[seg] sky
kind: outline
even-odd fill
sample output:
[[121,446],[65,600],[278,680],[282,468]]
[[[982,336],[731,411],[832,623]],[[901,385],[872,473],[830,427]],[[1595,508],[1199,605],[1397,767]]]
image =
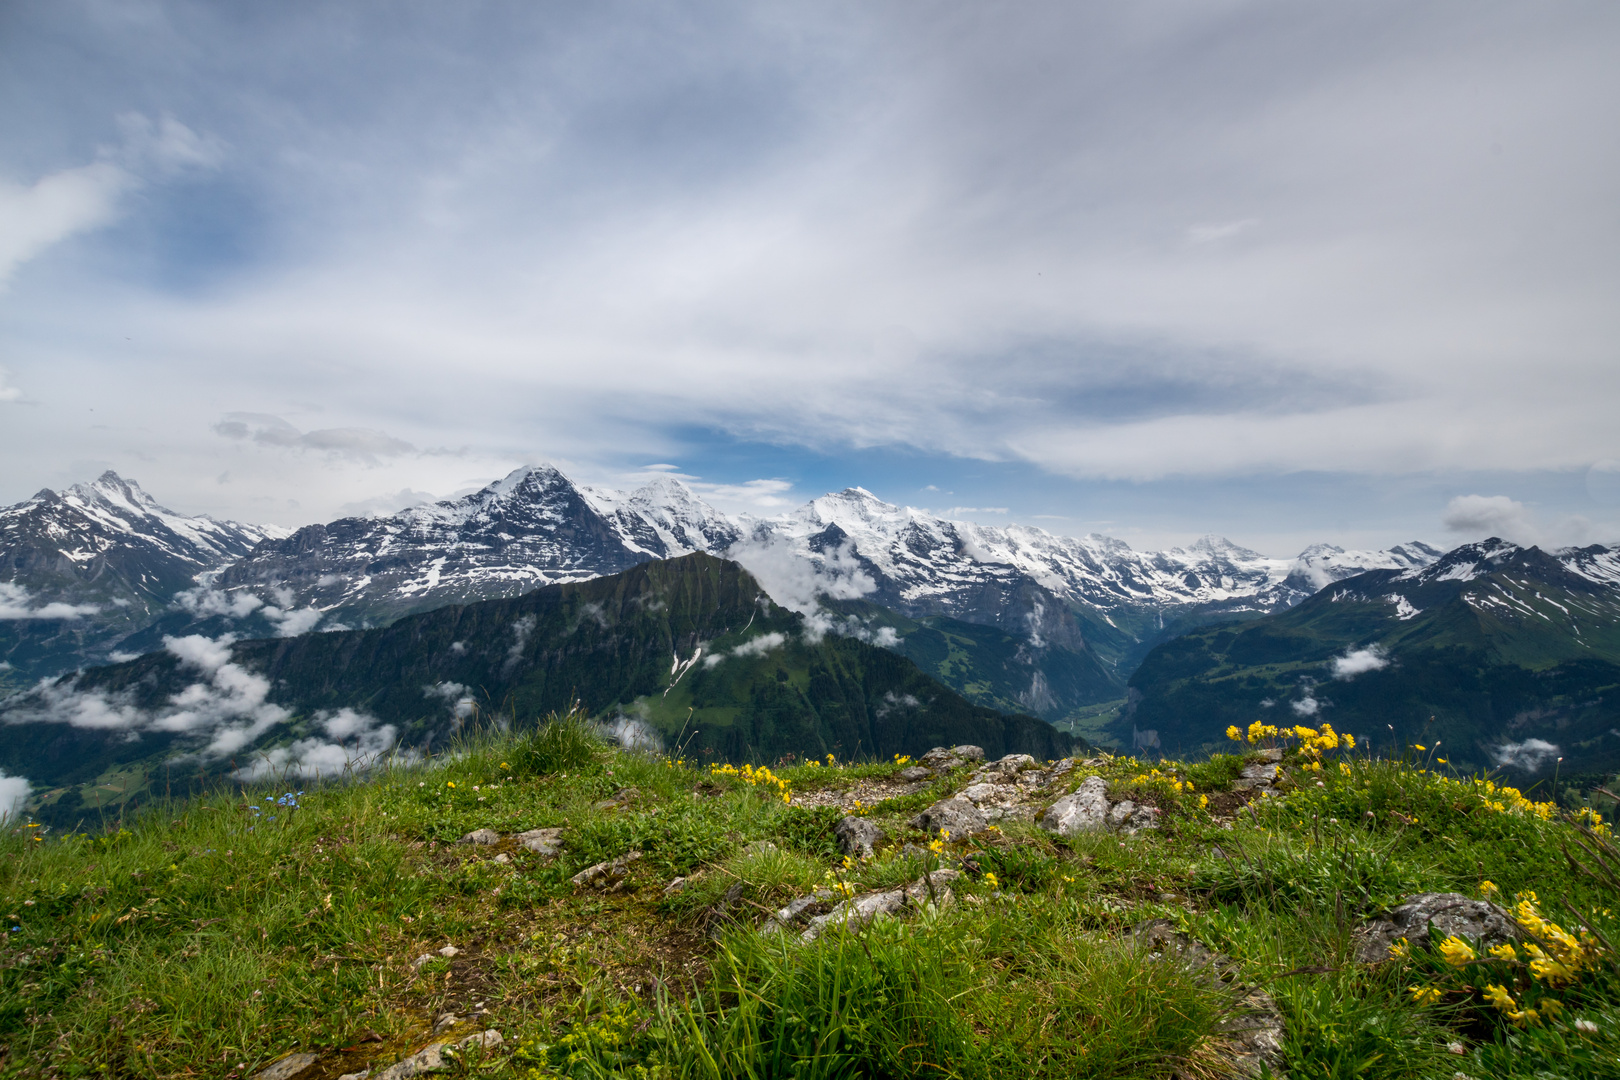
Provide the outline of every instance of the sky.
[[725,511],[769,515],[845,485],[956,518],[1115,535],[1145,549],[1216,533],[1278,557],[1319,541],[1374,548],[1414,538],[1445,545],[1493,534],[1546,545],[1620,541],[1620,6],[1459,2],[827,3],[222,3],[13,0],[0,12],[0,503],[118,470],[175,510],[292,526],[467,492],[523,464],[549,460],[580,481],[617,487],[673,472]]

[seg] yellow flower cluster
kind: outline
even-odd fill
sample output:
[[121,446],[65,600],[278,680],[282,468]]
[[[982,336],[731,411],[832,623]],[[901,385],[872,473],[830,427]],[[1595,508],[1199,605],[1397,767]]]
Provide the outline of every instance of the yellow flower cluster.
[[1324,723],[1317,729],[1304,726],[1281,727],[1256,721],[1249,725],[1246,731],[1234,725],[1227,727],[1225,735],[1233,741],[1256,744],[1275,739],[1298,740],[1300,750],[1310,757],[1320,759],[1323,750],[1352,749],[1356,746],[1353,735],[1336,733],[1328,723]]
[[1195,792],[1195,785],[1190,781],[1183,781],[1172,771],[1167,773],[1153,767],[1149,772],[1133,777],[1130,782],[1134,784],[1156,783],[1166,785],[1178,793]]
[[710,777],[730,777],[759,788],[774,789],[785,804],[791,801],[790,784],[776,775],[766,766],[757,767],[746,764],[740,767],[734,765],[717,763],[710,766]]
[[1600,950],[1597,941],[1588,933],[1581,940],[1544,916],[1537,906],[1537,898],[1534,892],[1517,894],[1516,920],[1535,940],[1524,944],[1523,949],[1529,959],[1529,967],[1534,977],[1553,986],[1566,985],[1576,980],[1582,970],[1595,967]]
[[[1460,796],[1473,796],[1482,808],[1498,813],[1511,813],[1530,814],[1548,821],[1555,819],[1558,809],[1554,802],[1535,802],[1527,798],[1516,788],[1496,785],[1492,780],[1478,778],[1456,779],[1435,773],[1431,782]],[[1601,822],[1601,815],[1597,815],[1598,823],[1592,828],[1601,835],[1607,835],[1608,827]]]
[[898,766],[904,766],[910,763],[912,760],[909,755],[894,754],[894,764]]

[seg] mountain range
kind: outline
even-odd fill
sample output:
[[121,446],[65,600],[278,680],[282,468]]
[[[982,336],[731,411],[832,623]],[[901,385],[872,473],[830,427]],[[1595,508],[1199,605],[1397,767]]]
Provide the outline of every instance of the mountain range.
[[[1069,538],[1026,527],[992,528],[892,505],[857,487],[824,496],[779,519],[727,518],[670,477],[625,494],[576,484],[550,465],[521,468],[471,495],[381,517],[348,518],[287,532],[191,518],[164,510],[134,484],[111,473],[59,496],[46,491],[0,516],[0,587],[21,598],[0,631],[0,651],[14,687],[90,665],[162,649],[164,638],[194,634],[264,637],[385,625],[403,615],[615,573],[642,562],[702,552],[734,558],[751,568],[781,601],[804,612],[834,600],[863,600],[911,621],[903,625],[885,617],[888,643],[898,645],[923,621],[944,619],[999,630],[986,673],[958,662],[937,673],[972,698],[1054,719],[1124,696],[1125,679],[1152,646],[1204,621],[1247,617],[1287,608],[1326,583],[1371,568],[1409,569],[1438,559],[1440,551],[1416,542],[1381,552],[1354,552],[1319,544],[1291,560],[1272,559],[1209,536],[1189,547],[1143,554],[1108,536]],[[877,632],[871,614],[845,609],[843,631]],[[101,569],[111,561],[127,569],[118,576]],[[94,566],[76,553],[102,551]]]
[[1130,678],[1130,701],[1114,734],[1139,747],[1194,750],[1214,746],[1226,725],[1328,723],[1370,741],[1379,751],[1398,754],[1418,745],[1459,767],[1506,767],[1531,775],[1568,758],[1564,772],[1600,773],[1620,767],[1620,550],[1596,545],[1548,553],[1494,539],[1458,547],[1427,567],[1371,571],[1335,582],[1297,606],[1237,625],[1200,627],[1154,649]]

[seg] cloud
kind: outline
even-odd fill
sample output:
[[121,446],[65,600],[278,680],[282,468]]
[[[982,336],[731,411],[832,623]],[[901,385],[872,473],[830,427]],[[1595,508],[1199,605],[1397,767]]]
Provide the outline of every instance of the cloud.
[[438,697],[446,702],[457,721],[462,721],[473,715],[476,710],[476,703],[468,687],[457,682],[443,681],[424,688],[424,694],[429,697]]
[[728,658],[745,659],[755,657],[762,657],[784,646],[787,640],[786,635],[780,632],[769,632],[747,640],[729,651],[710,654],[703,659],[703,667],[712,668]]
[[1524,504],[1504,495],[1489,496],[1465,495],[1452,498],[1442,514],[1442,523],[1448,531],[1472,537],[1498,536],[1516,543],[1528,545],[1538,542],[1540,534],[1532,519],[1531,512]]
[[1316,716],[1323,704],[1314,697],[1314,693],[1307,692],[1305,697],[1290,703],[1291,709],[1298,715],[1304,717]]
[[644,717],[621,712],[609,719],[597,723],[596,728],[605,737],[627,749],[658,753],[664,748],[664,740],[657,730],[650,725]]
[[276,602],[271,603],[245,589],[231,592],[199,586],[176,594],[175,601],[184,610],[203,617],[216,616],[232,619],[244,619],[256,613],[271,624],[277,636],[292,637],[314,630],[326,614],[315,607],[297,609],[292,606],[294,597],[290,589],[271,589]]
[[317,713],[315,718],[329,738],[315,736],[298,739],[288,745],[258,752],[251,764],[235,771],[233,777],[244,782],[269,778],[337,778],[374,767],[385,760],[414,761],[418,756],[413,752],[396,750],[397,732],[393,725],[382,724],[375,718],[348,707],[332,712]]
[[302,431],[277,416],[251,413],[231,413],[212,428],[217,434],[233,440],[249,440],[258,445],[322,452],[333,457],[371,466],[379,465],[384,458],[416,453],[417,449],[412,444],[379,431],[361,428],[337,428]]
[[101,611],[98,604],[70,604],[63,602],[51,602],[31,607],[31,598],[27,589],[13,582],[0,582],[0,621],[47,620],[75,620]]
[[1556,745],[1541,739],[1530,738],[1520,742],[1508,742],[1491,749],[1491,753],[1498,765],[1534,772],[1540,769],[1560,755],[1560,748]]
[[1350,650],[1344,655],[1333,659],[1331,664],[1333,677],[1340,680],[1348,680],[1367,672],[1381,670],[1389,666],[1390,662],[1383,648],[1377,644],[1366,648]]
[[134,177],[114,163],[102,161],[51,173],[26,186],[0,180],[0,288],[7,283],[18,267],[60,241],[106,224],[115,218],[119,198],[134,182]]
[[34,690],[14,701],[3,717],[7,723],[56,722],[87,729],[166,732],[189,735],[203,741],[197,755],[206,759],[224,758],[240,751],[292,716],[287,709],[269,701],[270,681],[231,660],[232,636],[213,639],[200,635],[163,638],[164,647],[183,668],[202,675],[155,709],[137,706],[130,694],[78,689],[76,677],[40,682]]
[[1250,229],[1259,224],[1258,219],[1251,218],[1221,223],[1194,225],[1187,230],[1187,242],[1196,245],[1212,243],[1232,237]]
[[4,368],[0,368],[0,403],[21,400],[22,392],[20,388],[9,383],[9,374]]
[[20,816],[32,792],[31,784],[26,778],[19,776],[10,776],[0,771],[0,823]]

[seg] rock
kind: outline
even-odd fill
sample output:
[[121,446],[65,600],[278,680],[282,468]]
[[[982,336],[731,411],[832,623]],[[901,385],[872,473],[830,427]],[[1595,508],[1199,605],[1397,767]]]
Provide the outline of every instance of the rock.
[[985,756],[984,750],[980,747],[968,744],[953,746],[949,752],[966,760],[983,760]]
[[1359,959],[1365,963],[1377,963],[1388,959],[1390,947],[1402,937],[1415,949],[1429,946],[1429,929],[1431,925],[1444,936],[1459,936],[1482,948],[1522,940],[1523,933],[1506,910],[1488,901],[1475,900],[1458,893],[1425,893],[1410,897],[1382,918],[1370,921],[1357,929]]
[[504,852],[496,855],[492,861],[498,864],[505,865],[509,865],[512,861],[510,856]]
[[1108,825],[1115,830],[1129,835],[1146,828],[1155,828],[1160,811],[1156,808],[1144,805],[1139,806],[1129,800],[1122,800],[1111,808],[1108,815]]
[[1279,766],[1275,764],[1252,764],[1243,768],[1238,779],[1234,780],[1231,786],[1233,790],[1250,790],[1268,788],[1278,778]]
[[625,787],[616,792],[613,797],[593,804],[593,809],[604,810],[625,806],[637,800],[640,796],[639,789],[634,787]]
[[1285,1031],[1283,1018],[1273,999],[1265,991],[1236,983],[1238,967],[1231,959],[1209,949],[1190,937],[1177,931],[1169,920],[1155,919],[1140,924],[1131,931],[1131,937],[1145,946],[1153,955],[1174,959],[1196,974],[1204,975],[1214,982],[1231,986],[1241,996],[1233,1013],[1217,1026],[1217,1032],[1228,1037],[1233,1046],[1232,1063],[1241,1075],[1256,1077],[1267,1074],[1277,1078],[1285,1077],[1282,1044]]
[[943,747],[935,747],[919,759],[919,764],[938,770],[950,770],[971,761],[984,760],[984,751],[980,747],[969,745],[961,745],[947,749]]
[[418,969],[435,958],[432,954],[423,954],[412,960],[412,967]]
[[873,854],[873,846],[884,838],[882,831],[869,820],[851,815],[838,820],[833,829],[841,854],[870,858]]
[[337,1080],[368,1080],[371,1071],[369,1068],[358,1072],[343,1074]]
[[435,1043],[389,1067],[376,1075],[375,1080],[404,1080],[427,1073],[445,1071],[452,1067],[453,1059],[449,1056],[456,1050],[463,1050],[480,1047],[486,1051],[499,1048],[505,1041],[498,1031],[488,1030],[467,1037],[452,1046],[448,1043]]
[[449,959],[454,957],[460,954],[461,950],[451,944],[447,944],[446,946],[437,951],[439,956]]
[[936,803],[911,819],[911,825],[932,835],[944,830],[953,838],[959,839],[983,831],[989,824],[988,819],[972,802],[959,796],[953,796]]
[[1274,763],[1279,763],[1283,760],[1284,752],[1282,748],[1267,748],[1257,751],[1258,755],[1263,762]]
[[560,852],[563,828],[537,828],[517,834],[515,839],[520,846],[545,858],[553,858]]
[[673,897],[685,891],[688,885],[689,879],[684,876],[676,876],[662,891],[662,895],[667,898]]
[[491,829],[483,828],[468,833],[458,839],[455,843],[462,844],[494,845],[499,843],[501,838],[499,833]]
[[631,851],[615,859],[597,863],[579,872],[570,879],[575,888],[590,885],[600,885],[612,882],[619,885],[628,876],[630,864],[640,859],[643,854],[639,851]]
[[438,1016],[433,1025],[432,1034],[437,1035],[446,1030],[456,1025],[459,1019],[454,1013],[446,1012]]
[[1076,767],[1078,763],[1077,759],[1071,757],[1061,759],[1051,766],[1047,774],[1047,782],[1058,779]]
[[1023,771],[1039,769],[1039,765],[1030,754],[1010,754],[976,770],[972,778],[973,783],[987,782],[998,783],[1016,782]]
[[253,1080],[289,1080],[306,1070],[318,1060],[318,1055],[313,1053],[294,1053],[282,1058],[254,1075]]
[[1040,827],[1063,836],[1072,836],[1083,832],[1100,830],[1106,827],[1109,810],[1106,781],[1099,777],[1093,776],[1084,781],[1076,791],[1057,800],[1038,820]]
[[953,902],[954,896],[948,884],[962,875],[958,870],[935,870],[903,888],[871,893],[845,900],[828,913],[813,918],[801,936],[805,942],[815,941],[829,926],[858,927],[881,917],[894,915],[907,907],[920,907],[931,902],[942,908]]
[[762,839],[751,842],[742,849],[743,854],[749,856],[758,856],[778,853],[779,848],[772,841]]
[[934,774],[932,769],[921,766],[911,766],[902,770],[898,775],[901,780],[908,782],[918,782],[931,778]]
[[797,922],[807,915],[820,914],[829,908],[833,893],[823,889],[817,889],[812,894],[797,898],[773,914],[760,928],[760,932],[766,934],[777,933],[791,928]]

